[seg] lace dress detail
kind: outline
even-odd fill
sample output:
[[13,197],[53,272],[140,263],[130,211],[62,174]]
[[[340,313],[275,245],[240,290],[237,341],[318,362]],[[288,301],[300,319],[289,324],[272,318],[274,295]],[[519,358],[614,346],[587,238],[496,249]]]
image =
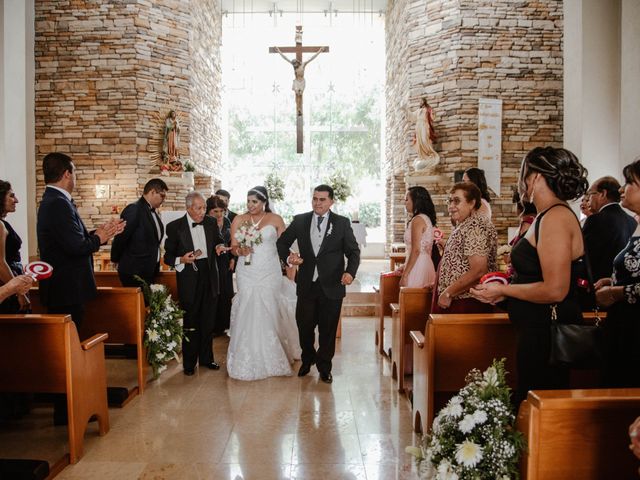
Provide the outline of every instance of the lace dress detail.
[[[436,275],[435,268],[431,257],[431,253],[434,243],[434,228],[428,216],[424,214],[418,215],[426,222],[426,228],[420,240],[420,253],[407,278],[407,287],[416,288],[421,288],[431,286],[435,283]],[[411,223],[409,223],[404,234],[404,240],[407,247],[407,252],[410,252],[412,247],[411,240]]]
[[262,243],[254,247],[250,265],[244,265],[244,257],[239,257],[236,273],[238,291],[233,299],[230,326],[230,341],[227,356],[227,368],[229,377],[242,380],[256,380],[274,376],[287,376],[293,374],[291,365],[295,359],[300,357],[300,351],[297,328],[295,320],[295,308],[291,307],[291,289],[284,283],[289,281],[282,274],[276,247],[277,231],[271,224],[261,228]]

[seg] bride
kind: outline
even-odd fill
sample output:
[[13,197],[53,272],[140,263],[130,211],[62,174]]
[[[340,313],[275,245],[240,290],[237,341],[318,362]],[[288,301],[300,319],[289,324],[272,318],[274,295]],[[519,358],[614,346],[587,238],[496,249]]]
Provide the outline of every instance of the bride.
[[[256,380],[274,376],[292,375],[291,363],[300,357],[298,333],[291,301],[285,292],[292,292],[287,283],[291,281],[283,277],[275,242],[285,228],[284,219],[270,211],[267,190],[259,185],[247,193],[247,213],[235,217],[231,229],[231,252],[240,258],[236,268],[236,276],[238,291],[233,300],[230,327],[230,341],[227,356],[227,368],[229,377],[242,380]],[[240,246],[235,236],[242,225],[248,225],[260,230],[261,243],[250,248]]]

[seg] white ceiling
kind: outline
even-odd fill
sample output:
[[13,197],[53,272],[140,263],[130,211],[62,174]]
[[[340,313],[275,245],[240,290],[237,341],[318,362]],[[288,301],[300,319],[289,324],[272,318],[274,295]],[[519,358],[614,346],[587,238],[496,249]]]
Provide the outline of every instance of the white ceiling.
[[380,13],[384,14],[386,10],[387,0],[335,0],[331,1],[323,0],[281,0],[277,1],[259,0],[221,0],[222,9],[223,13],[230,15],[235,14],[258,13],[263,13],[267,14],[276,11],[279,13],[326,13],[331,12],[335,14],[345,13]]

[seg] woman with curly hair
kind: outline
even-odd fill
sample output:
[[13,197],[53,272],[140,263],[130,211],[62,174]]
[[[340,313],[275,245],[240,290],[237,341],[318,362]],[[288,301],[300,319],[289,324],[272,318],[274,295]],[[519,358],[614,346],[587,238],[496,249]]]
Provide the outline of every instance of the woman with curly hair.
[[582,320],[581,308],[578,299],[578,276],[583,270],[584,245],[579,220],[566,202],[581,197],[588,188],[587,172],[573,153],[563,148],[536,147],[526,155],[521,165],[519,187],[521,199],[533,203],[539,212],[533,225],[512,249],[511,257],[514,273],[511,285],[494,284],[478,285],[471,293],[479,300],[493,304],[508,299],[506,304],[510,319],[517,331],[517,350],[518,384],[515,399],[517,403],[525,399],[528,391],[534,389],[560,389],[569,387],[569,372],[566,367],[549,365],[551,346],[551,319],[554,314],[560,323],[575,323]]
[[[15,212],[18,200],[9,182],[0,179],[0,281],[5,285],[16,276],[21,275],[23,270],[21,262],[20,251],[22,240],[13,228],[5,219],[7,214]],[[0,313],[7,314],[16,313],[30,309],[30,303],[26,293],[8,297],[0,306]]]

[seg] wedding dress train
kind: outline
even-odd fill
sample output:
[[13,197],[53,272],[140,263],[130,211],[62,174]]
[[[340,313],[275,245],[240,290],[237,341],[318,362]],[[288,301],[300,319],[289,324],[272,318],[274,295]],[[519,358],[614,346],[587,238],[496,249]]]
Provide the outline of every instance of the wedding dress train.
[[295,285],[282,274],[276,247],[277,232],[274,226],[266,225],[261,229],[262,243],[254,247],[249,266],[245,262],[245,257],[239,257],[236,273],[238,291],[233,299],[230,327],[230,340],[227,357],[227,368],[229,377],[242,380],[256,380],[274,376],[287,376],[293,373],[291,366],[294,360],[300,358],[299,338],[295,318]]

